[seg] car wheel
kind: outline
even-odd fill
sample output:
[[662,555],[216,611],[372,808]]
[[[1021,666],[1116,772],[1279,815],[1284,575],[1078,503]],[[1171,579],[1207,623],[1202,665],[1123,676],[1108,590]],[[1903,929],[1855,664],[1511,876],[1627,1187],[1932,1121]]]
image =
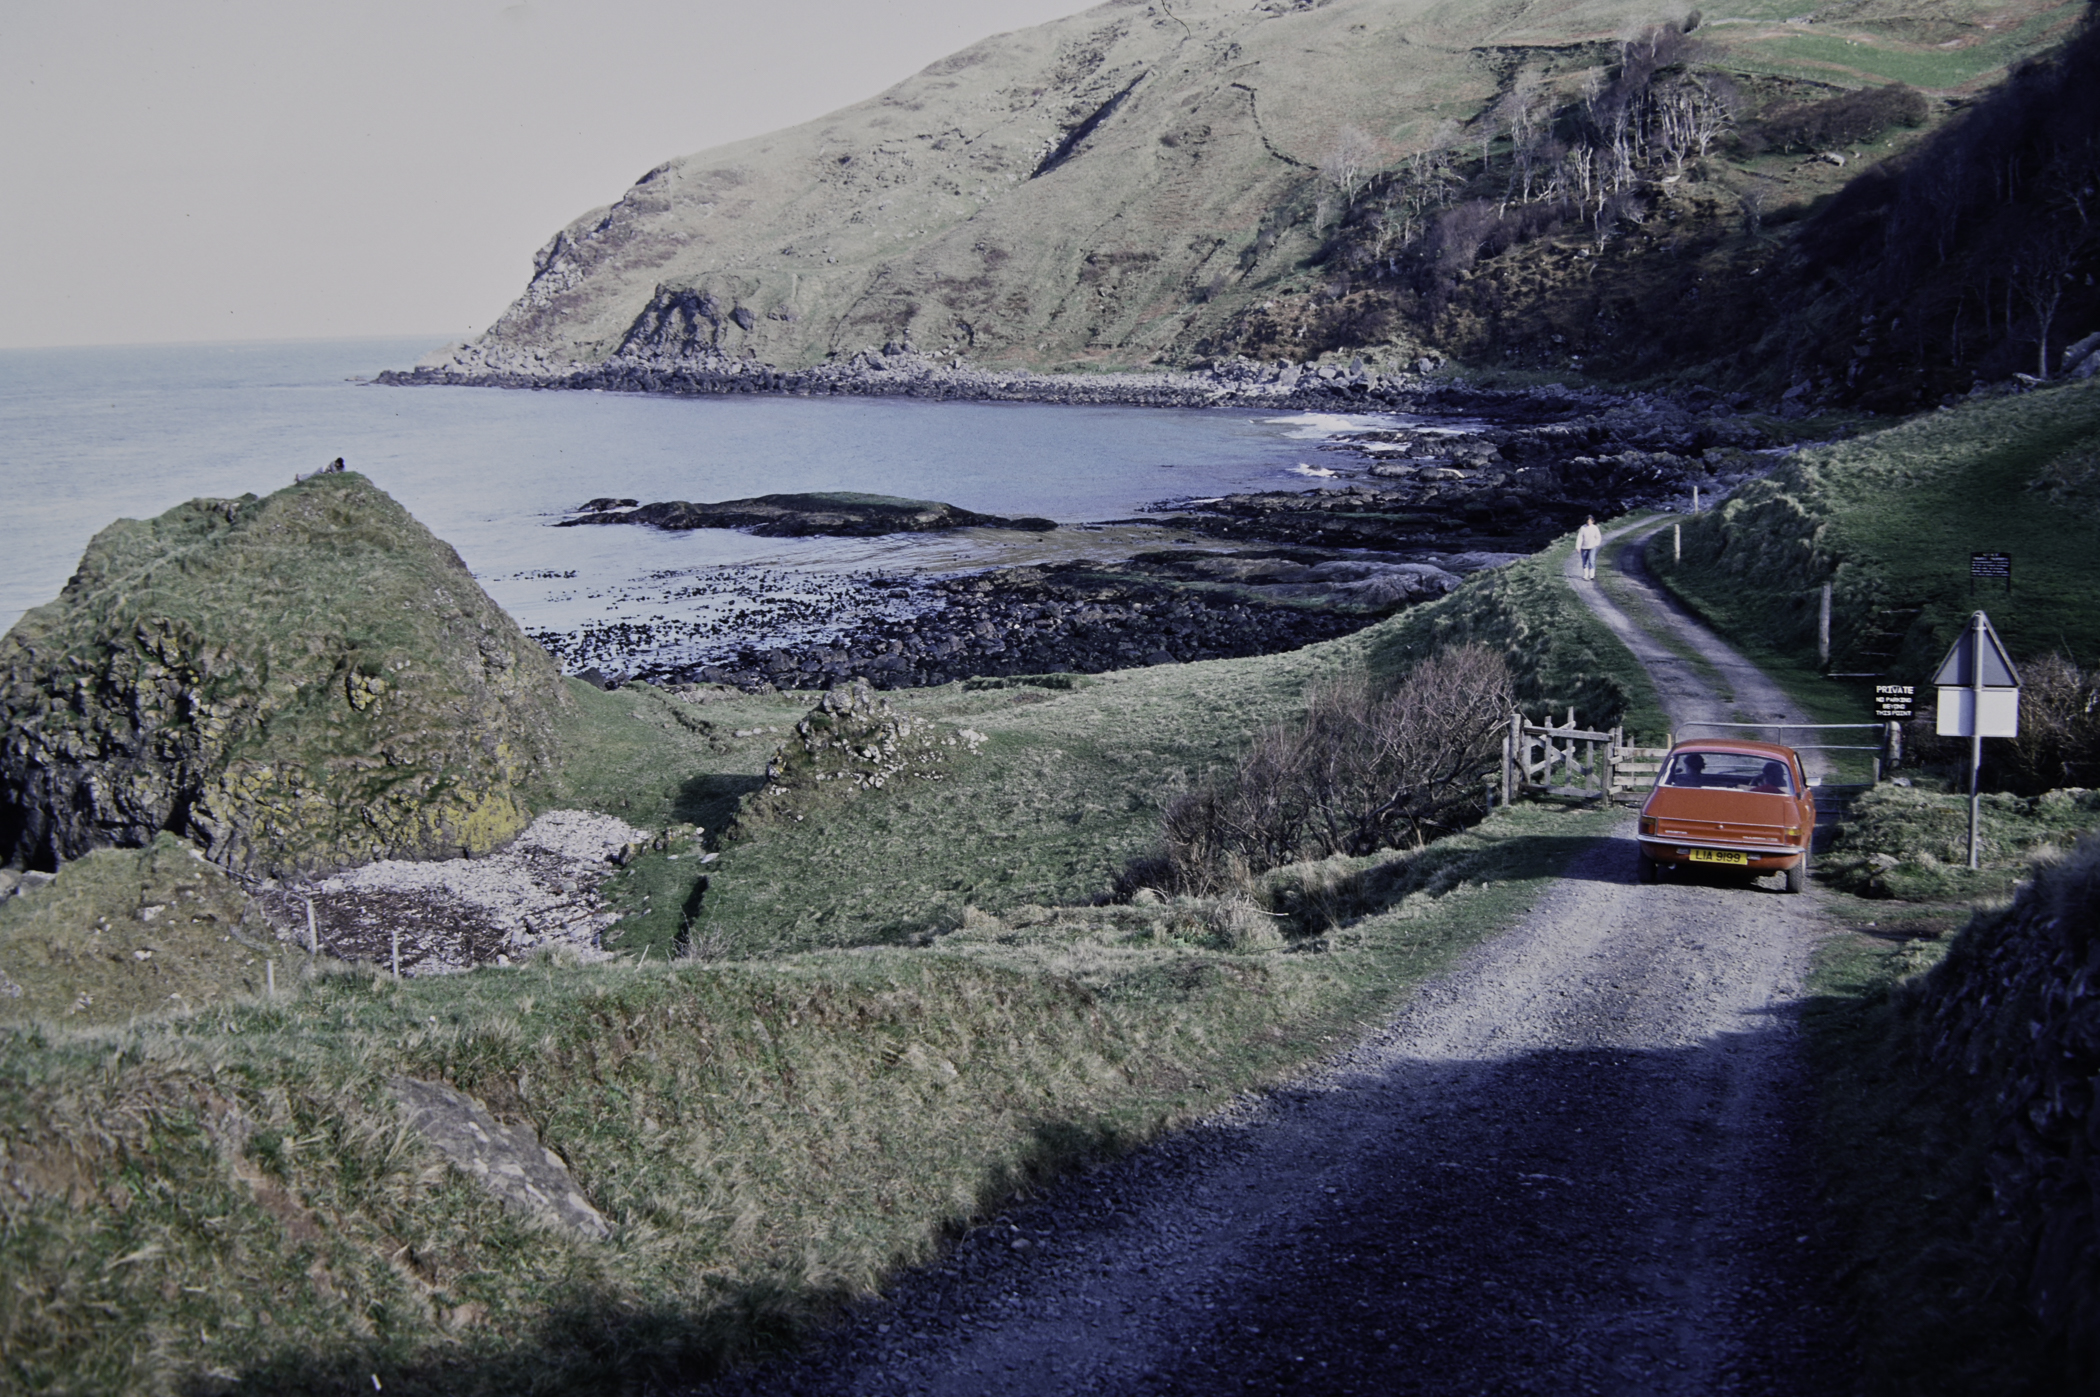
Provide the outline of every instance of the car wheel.
[[1656,884],[1659,880],[1659,869],[1656,863],[1642,854],[1636,854],[1637,880],[1642,885]]
[[1805,850],[1799,861],[1794,865],[1785,870],[1785,891],[1791,894],[1799,894],[1807,890],[1809,871],[1809,855]]

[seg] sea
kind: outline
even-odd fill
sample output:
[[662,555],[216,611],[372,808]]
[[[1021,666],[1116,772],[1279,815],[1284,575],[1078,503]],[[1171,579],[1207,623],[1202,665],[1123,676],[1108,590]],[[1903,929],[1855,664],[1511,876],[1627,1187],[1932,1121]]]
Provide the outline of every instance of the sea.
[[[433,341],[396,339],[0,350],[0,629],[58,594],[92,535],[119,517],[152,517],[190,498],[266,494],[340,457],[455,547],[490,596],[575,669],[603,660],[589,637],[620,631],[657,635],[658,654],[624,656],[626,663],[700,663],[753,646],[812,640],[927,605],[923,589],[893,584],[1094,551],[1124,555],[1168,537],[1144,515],[1161,502],[1328,484],[1337,458],[1321,450],[1351,430],[1419,421],[1395,415],[755,396],[688,398],[617,393],[375,385],[378,371],[412,365]],[[1049,517],[1070,528],[1044,538],[987,529],[869,539],[770,539],[722,529],[671,533],[633,526],[557,527],[591,498],[715,501],[774,493],[836,490],[938,500],[982,513]]]

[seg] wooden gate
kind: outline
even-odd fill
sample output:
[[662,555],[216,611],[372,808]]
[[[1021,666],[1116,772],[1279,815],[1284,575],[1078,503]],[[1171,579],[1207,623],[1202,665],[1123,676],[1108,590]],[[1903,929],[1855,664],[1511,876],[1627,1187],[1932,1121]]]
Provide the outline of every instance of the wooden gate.
[[1644,747],[1621,745],[1614,752],[1612,793],[1615,798],[1624,793],[1632,793],[1635,800],[1644,798],[1645,792],[1653,786],[1668,756],[1668,747]]
[[1541,794],[1608,801],[1652,785],[1668,749],[1629,746],[1622,726],[1607,730],[1580,729],[1572,707],[1563,725],[1529,723],[1521,713],[1513,713],[1504,740],[1502,795],[1504,803],[1525,795]]

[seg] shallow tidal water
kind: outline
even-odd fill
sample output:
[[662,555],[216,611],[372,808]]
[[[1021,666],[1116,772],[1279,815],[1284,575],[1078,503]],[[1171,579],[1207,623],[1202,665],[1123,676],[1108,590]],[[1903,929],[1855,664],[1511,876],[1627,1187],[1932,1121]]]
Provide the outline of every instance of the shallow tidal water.
[[[552,527],[589,497],[718,500],[781,492],[848,490],[939,500],[984,513],[1049,517],[1067,525],[1133,519],[1155,501],[1328,484],[1320,446],[1338,432],[1416,418],[1213,410],[746,396],[700,398],[371,385],[371,374],[413,363],[430,345],[407,339],[0,351],[0,475],[9,505],[0,520],[0,628],[58,593],[92,535],[118,517],[151,517],[191,497],[267,493],[341,455],[458,551],[491,595],[530,631],[557,635],[624,622],[653,623],[692,659],[790,624],[799,639],[915,604],[906,590],[867,587],[870,577],[942,575],[1033,559],[1047,540],[995,530],[869,539],[767,539],[719,529],[670,534],[637,527]],[[1056,539],[1058,547],[1123,556],[1171,537],[1130,525]]]

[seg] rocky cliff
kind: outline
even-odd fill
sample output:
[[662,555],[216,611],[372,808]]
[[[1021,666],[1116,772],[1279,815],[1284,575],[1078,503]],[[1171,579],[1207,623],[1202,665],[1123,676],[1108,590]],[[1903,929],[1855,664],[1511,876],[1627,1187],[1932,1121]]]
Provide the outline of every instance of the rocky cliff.
[[556,717],[572,702],[552,661],[483,593],[456,554],[360,474],[325,473],[264,498],[192,501],[150,521],[121,520],[96,535],[59,599],[29,612],[0,642],[0,860],[48,868],[99,847],[147,845],[163,829],[189,837],[227,868],[272,873],[329,869],[382,857],[435,857],[487,851],[526,825],[525,791],[553,762]]
[[[1425,343],[1564,366],[1628,349],[1616,322],[1653,301],[1670,321],[1715,268],[1688,268],[1686,239],[1759,264],[1771,256],[1757,229],[1794,216],[1885,150],[1880,131],[1793,123],[1728,147],[1738,115],[1822,110],[1813,99],[1905,80],[1947,96],[1969,91],[2064,30],[2077,5],[2016,0],[1987,14],[1944,0],[1775,20],[1675,18],[1612,0],[1438,6],[1398,0],[1115,0],[1061,21],[988,39],[934,64],[875,98],[795,128],[669,161],[646,173],[616,204],[579,217],[540,250],[526,291],[479,341],[442,350],[424,364],[432,377],[576,381],[651,387],[650,374],[756,372],[763,381],[877,346],[1012,368],[1132,368],[1241,351],[1300,360],[1353,344],[1408,363]],[[1544,235],[1554,255],[1486,296],[1451,294],[1476,259]],[[1658,287],[1613,262],[1597,295],[1590,243],[1660,270]],[[1619,171],[1597,189],[1584,149]],[[1526,309],[1532,301],[1557,303],[1550,326]],[[1809,140],[1851,142],[1819,156]]]
[[1997,1264],[2020,1294],[2048,1349],[2062,1391],[2092,1391],[2100,1371],[2100,1134],[2096,1134],[2095,1094],[2100,1068],[2100,839],[2088,837],[2075,853],[2054,866],[2043,865],[2005,910],[1979,915],[1908,1001],[1924,1070],[1961,1084],[1982,1149],[1975,1173],[1942,1206],[1966,1211],[1975,1256]]

